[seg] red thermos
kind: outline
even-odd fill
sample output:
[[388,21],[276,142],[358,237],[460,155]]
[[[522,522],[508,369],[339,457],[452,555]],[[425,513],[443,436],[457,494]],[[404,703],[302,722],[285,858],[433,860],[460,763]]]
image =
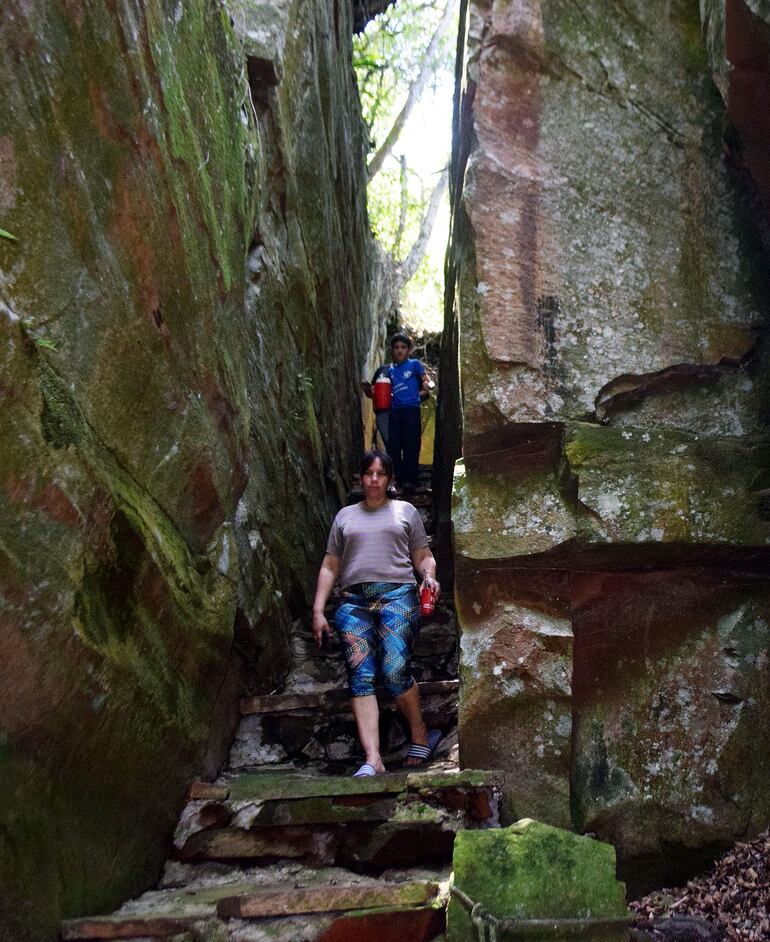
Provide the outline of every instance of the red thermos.
[[392,390],[392,386],[390,378],[384,375],[380,375],[374,383],[373,392],[373,406],[375,411],[385,411],[390,410]]
[[432,615],[434,611],[436,598],[436,594],[435,590],[425,585],[420,592],[420,604],[421,616],[428,617]]

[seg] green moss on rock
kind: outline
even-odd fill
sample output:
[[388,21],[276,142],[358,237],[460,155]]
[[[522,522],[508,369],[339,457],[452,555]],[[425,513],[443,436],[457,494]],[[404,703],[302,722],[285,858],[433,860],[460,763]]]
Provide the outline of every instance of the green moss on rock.
[[[475,902],[481,903],[492,915],[502,919],[569,918],[618,918],[626,915],[625,886],[615,878],[615,852],[612,846],[528,819],[523,819],[507,829],[459,832],[455,840],[453,861],[454,884]],[[453,898],[448,909],[447,939],[451,942],[466,942],[473,935],[468,913]]]

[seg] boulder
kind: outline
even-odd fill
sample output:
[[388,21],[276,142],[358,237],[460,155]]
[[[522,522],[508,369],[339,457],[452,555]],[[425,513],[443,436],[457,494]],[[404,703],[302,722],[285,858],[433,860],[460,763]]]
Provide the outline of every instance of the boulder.
[[[529,819],[523,819],[505,829],[462,833],[456,839],[453,860],[453,887],[461,891],[469,902],[480,904],[493,918],[500,920],[548,920],[585,919],[619,921],[610,935],[597,930],[590,938],[620,939],[623,935],[622,922],[627,915],[624,884],[615,878],[615,851],[610,845]],[[447,913],[447,942],[464,942],[476,936],[469,910],[453,891]],[[526,938],[568,939],[575,936],[567,931],[559,931],[558,925],[530,927]],[[512,937],[502,925],[496,936],[502,940]],[[522,926],[516,930],[516,937],[522,938]]]
[[[731,846],[737,835],[762,829],[770,818],[767,786],[770,762],[756,731],[770,723],[770,593],[766,587],[696,572],[672,572],[580,576],[575,587],[573,621],[576,638],[572,794],[576,825],[614,844],[623,862],[637,860],[637,867],[624,867],[640,884],[680,882],[698,860],[706,861],[715,848]],[[674,845],[681,849],[676,857],[668,851]]]

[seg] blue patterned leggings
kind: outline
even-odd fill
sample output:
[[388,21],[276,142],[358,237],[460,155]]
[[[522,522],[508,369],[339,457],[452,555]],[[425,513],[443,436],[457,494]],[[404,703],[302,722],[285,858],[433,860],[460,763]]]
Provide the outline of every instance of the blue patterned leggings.
[[410,689],[414,682],[410,668],[410,658],[420,630],[420,608],[415,584],[359,583],[344,591],[335,618],[336,627],[341,639],[346,665],[351,696],[356,697],[374,694],[378,673],[389,695],[396,697]]

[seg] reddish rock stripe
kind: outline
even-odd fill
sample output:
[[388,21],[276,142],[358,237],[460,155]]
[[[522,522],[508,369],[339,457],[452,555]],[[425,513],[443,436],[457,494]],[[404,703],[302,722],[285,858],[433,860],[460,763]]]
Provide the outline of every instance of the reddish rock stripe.
[[98,940],[142,938],[150,937],[157,938],[171,937],[188,929],[196,919],[192,917],[153,916],[144,918],[140,917],[123,918],[117,917],[96,917],[63,921],[61,933],[62,940]]
[[198,781],[192,782],[188,789],[188,800],[222,801],[228,798],[229,794],[229,787]]

